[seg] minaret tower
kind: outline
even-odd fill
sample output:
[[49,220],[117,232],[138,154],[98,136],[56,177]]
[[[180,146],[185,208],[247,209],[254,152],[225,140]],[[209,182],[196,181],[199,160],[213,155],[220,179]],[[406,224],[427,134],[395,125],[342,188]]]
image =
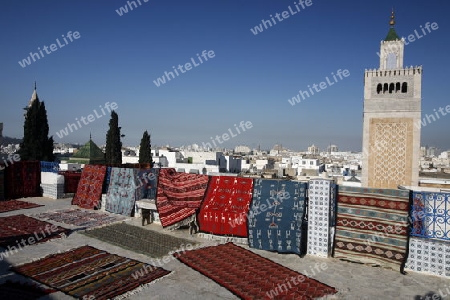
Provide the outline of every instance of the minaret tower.
[[389,33],[381,43],[379,55],[380,59],[380,68],[366,70],[364,76],[363,144],[362,181],[362,187],[381,188],[396,188],[400,185],[418,186],[420,143],[421,94],[422,67],[403,67],[405,40],[397,35],[395,28],[395,14],[392,10]]

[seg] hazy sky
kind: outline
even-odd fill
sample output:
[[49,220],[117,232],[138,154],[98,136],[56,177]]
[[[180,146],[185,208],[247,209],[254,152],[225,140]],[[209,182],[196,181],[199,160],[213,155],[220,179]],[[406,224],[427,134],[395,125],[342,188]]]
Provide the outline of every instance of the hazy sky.
[[[121,16],[115,11],[128,4],[125,0],[98,1],[76,0],[4,1],[0,15],[0,35],[3,45],[0,57],[0,122],[4,123],[4,135],[21,138],[23,134],[23,107],[28,104],[36,79],[39,98],[46,103],[51,134],[56,142],[87,142],[91,131],[94,142],[104,144],[110,116],[104,104],[116,102],[124,145],[138,145],[144,131],[149,130],[153,145],[174,145],[212,143],[210,138],[227,133],[235,135],[225,142],[216,144],[227,148],[242,144],[255,147],[271,148],[276,142],[294,150],[304,150],[313,143],[324,149],[331,142],[343,150],[361,150],[362,137],[363,83],[364,69],[378,68],[380,42],[388,33],[391,8],[396,8],[397,34],[405,37],[417,30],[421,36],[405,47],[405,65],[422,65],[424,72],[422,84],[422,117],[450,104],[447,72],[450,66],[449,1],[411,1],[311,0],[310,5],[284,0],[229,0],[225,1],[197,0],[188,1],[134,0],[137,6]],[[450,116],[443,116],[422,129],[422,145],[432,145],[450,150],[449,130]],[[293,106],[287,100],[314,85],[326,80],[327,76],[332,84]],[[62,138],[55,134],[70,124],[78,120],[82,126]],[[271,20],[270,14],[277,23],[255,35],[251,30],[265,20]],[[153,82],[170,70],[175,78],[158,86]],[[424,35],[420,29],[428,22],[436,22],[439,28]],[[339,69],[348,71],[349,76],[333,79]],[[251,122],[252,128],[234,128],[242,121]],[[29,58],[31,63],[23,67],[18,62]],[[208,60],[196,56],[204,51]],[[177,76],[173,68],[182,65]],[[35,61],[28,57],[34,51]],[[72,34],[72,41],[67,37],[70,30]]]

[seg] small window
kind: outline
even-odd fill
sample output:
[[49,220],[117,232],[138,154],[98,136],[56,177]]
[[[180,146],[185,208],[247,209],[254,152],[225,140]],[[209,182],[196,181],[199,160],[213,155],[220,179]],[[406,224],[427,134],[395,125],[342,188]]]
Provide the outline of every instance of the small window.
[[390,83],[389,88],[389,93],[392,93],[394,90],[394,83]]
[[395,92],[399,92],[401,88],[401,84],[398,82],[397,81],[396,86]]
[[407,84],[408,83],[404,82],[402,84],[401,92],[403,93],[407,93]]
[[388,90],[388,85],[386,82],[383,86],[383,93],[387,92]]
[[377,85],[377,94],[380,94],[382,90],[382,84],[381,83]]

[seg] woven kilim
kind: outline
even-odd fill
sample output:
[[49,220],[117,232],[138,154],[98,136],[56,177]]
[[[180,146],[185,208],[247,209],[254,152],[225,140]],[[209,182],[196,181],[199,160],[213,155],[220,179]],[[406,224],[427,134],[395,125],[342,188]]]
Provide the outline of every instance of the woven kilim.
[[34,284],[23,283],[15,281],[15,282],[8,280],[0,285],[0,299],[5,300],[34,300],[54,292],[57,290],[42,288]]
[[415,237],[411,237],[409,243],[409,252],[407,262],[405,268],[411,270],[418,272],[429,273],[441,276],[450,277],[450,242],[438,240]]
[[20,250],[21,247],[43,242],[56,238],[61,238],[67,236],[71,231],[67,229],[51,224],[47,222],[38,220],[21,214],[13,216],[5,217],[0,218],[0,247],[6,248],[10,251]]
[[312,299],[334,294],[337,292],[334,288],[306,276],[258,255],[250,251],[235,245],[231,242],[223,245],[202,248],[182,253],[178,253],[172,254],[180,261],[223,286],[242,299]]
[[276,251],[282,253],[293,253],[300,254],[305,245],[302,245],[302,224],[305,212],[306,196],[306,183],[281,180],[255,179],[253,189],[253,197],[248,217],[249,246],[255,248],[263,250]]
[[5,168],[1,163],[0,165],[0,201],[6,200],[5,199],[5,175],[4,168]]
[[17,210],[24,209],[28,209],[42,206],[44,205],[41,205],[24,201],[12,200],[8,200],[10,201],[0,201],[0,213]]
[[38,161],[19,161],[12,164],[5,168],[5,199],[14,199],[30,197],[41,197],[40,184],[41,179],[40,162]]
[[176,172],[174,169],[161,169],[159,174],[158,185],[158,191],[156,204],[159,215],[160,221],[163,227],[170,227],[170,229],[175,229],[190,222],[200,207],[202,201],[208,184],[209,178],[207,175],[201,175]]
[[408,234],[409,191],[404,190],[360,188],[356,187],[340,186],[338,192],[338,205],[334,257],[354,261],[398,269],[402,272],[407,258]]
[[89,209],[99,208],[100,204],[102,189],[103,182],[105,177],[106,170],[106,166],[100,165],[85,165],[81,175],[76,194],[72,200],[72,205],[77,205],[82,208]]
[[307,254],[323,257],[331,256],[334,236],[336,217],[336,185],[333,180],[325,179],[315,179],[309,181],[308,188],[308,217]]
[[138,174],[138,169],[126,168],[112,168],[111,171],[110,183],[108,188],[108,192],[106,196],[106,211],[127,216],[131,216],[135,205],[136,189],[139,185],[137,176]]
[[53,254],[37,261],[18,266],[11,268],[18,273],[30,277],[34,280],[61,291],[79,299],[94,299],[98,300],[109,299],[125,294],[131,295],[137,289],[169,274],[170,271],[157,267],[152,266],[139,261],[106,252],[90,246],[84,246],[73,250],[59,254]]
[[188,244],[194,245],[195,242],[160,233],[124,223],[120,223],[83,232],[87,236],[101,240],[136,252],[145,254],[151,257],[159,257],[167,255],[171,251],[179,249]]
[[202,203],[198,217],[200,231],[217,235],[228,235],[240,237],[248,237],[247,226],[247,217],[252,196],[253,184],[253,179],[249,178],[222,176],[213,176],[210,180],[204,201]]
[[136,200],[145,199],[156,199],[158,184],[158,179],[160,168],[153,168],[147,169],[139,170],[138,176],[138,180],[139,184],[136,190]]
[[413,236],[443,240],[450,241],[450,193],[421,192],[413,191],[413,200],[411,210],[412,227],[411,234]]
[[46,219],[58,222],[72,225],[77,226],[81,226],[84,228],[90,228],[102,226],[126,220],[127,218],[123,216],[113,214],[105,213],[101,213],[97,211],[86,211],[78,209],[64,209],[66,210],[61,210],[49,212],[33,215],[31,216],[40,219]]

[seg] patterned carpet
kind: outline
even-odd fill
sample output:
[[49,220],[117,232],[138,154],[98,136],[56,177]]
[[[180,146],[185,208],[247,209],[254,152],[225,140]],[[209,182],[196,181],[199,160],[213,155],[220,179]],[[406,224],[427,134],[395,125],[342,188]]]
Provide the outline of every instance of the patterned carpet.
[[120,223],[109,226],[91,230],[82,233],[88,236],[94,238],[116,245],[129,250],[147,255],[151,257],[159,257],[167,255],[171,251],[179,249],[185,245],[189,244],[193,245],[195,242],[159,233],[154,231],[141,228],[141,227],[129,225],[124,223]]
[[304,239],[302,235],[302,223],[305,212],[307,183],[281,180],[255,179],[253,191],[253,198],[248,220],[249,242],[250,247],[263,250],[276,251],[280,253],[295,253],[301,255],[305,247]]
[[25,283],[9,281],[9,280],[1,284],[0,285],[0,299],[5,300],[34,300],[54,292],[56,292],[56,290],[42,288],[35,285]]
[[242,299],[312,299],[337,293],[336,289],[308,277],[245,249],[230,243],[222,245],[202,248],[195,250],[182,253],[175,253],[174,256],[188,266],[192,268],[226,288]]
[[159,175],[157,201],[157,207],[161,224],[165,228],[175,229],[183,225],[187,225],[192,219],[199,208],[203,199],[209,180],[209,176],[176,172],[174,169],[161,169]]
[[398,269],[402,272],[407,259],[408,237],[409,191],[405,190],[381,189],[374,189],[340,186],[338,193],[338,207],[334,257],[348,260]]
[[206,195],[199,212],[198,219],[200,231],[207,233],[218,235],[227,235],[239,237],[248,237],[247,226],[247,217],[252,196],[253,184],[253,179],[249,178],[222,176],[213,176],[210,180]]
[[[138,261],[103,251],[90,246],[84,246],[73,250],[59,254],[53,254],[37,261],[19,266],[13,267],[12,270],[22,275],[30,277],[34,280],[61,291],[76,298],[93,299],[99,300],[108,299],[127,293],[133,293],[133,290],[137,289],[169,274],[171,272],[161,268],[155,267]],[[141,272],[146,269],[148,272]],[[135,275],[140,273],[140,277]]]
[[127,218],[123,216],[104,213],[101,213],[97,211],[87,211],[79,209],[66,209],[64,210],[60,210],[54,211],[33,215],[31,216],[40,219],[45,219],[76,226],[81,226],[84,228],[90,228],[97,227],[114,223],[126,220]]
[[10,201],[0,201],[0,213],[12,211],[17,210],[34,208],[39,207],[44,205],[42,205],[28,202],[24,201],[12,200],[8,200]]
[[89,209],[100,208],[100,203],[102,191],[102,187],[106,172],[106,166],[102,165],[85,165],[81,175],[76,194],[72,200],[72,205],[77,205],[82,208]]
[[5,217],[0,218],[0,246],[4,248],[8,248],[9,251],[13,251],[18,250],[22,247],[38,243],[42,243],[55,238],[61,238],[70,234],[71,230],[56,226],[44,221],[37,220],[22,214],[13,216]]
[[132,212],[134,208],[136,198],[136,190],[139,185],[138,178],[138,169],[126,168],[112,168],[111,170],[110,181],[106,198],[106,211],[126,216],[131,216]]

